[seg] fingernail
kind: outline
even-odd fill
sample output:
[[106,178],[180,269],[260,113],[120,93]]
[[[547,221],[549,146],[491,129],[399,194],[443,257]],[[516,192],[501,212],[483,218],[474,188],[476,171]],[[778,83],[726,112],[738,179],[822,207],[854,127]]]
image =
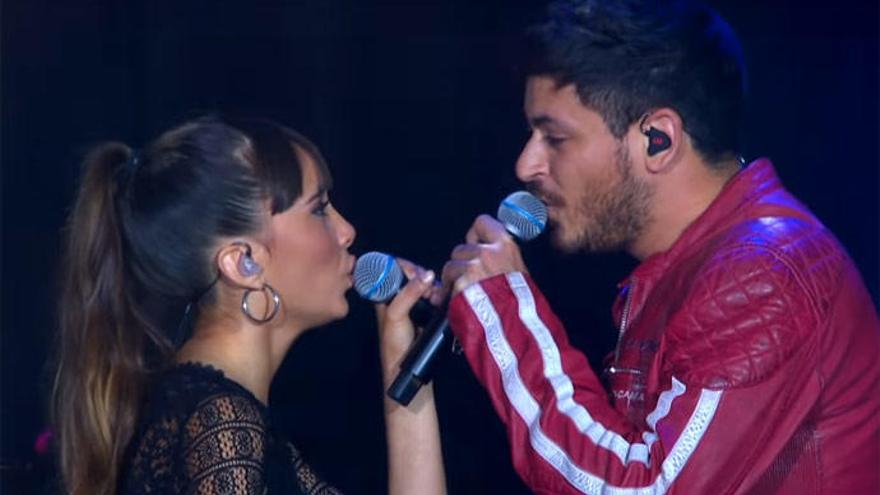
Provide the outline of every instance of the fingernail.
[[435,275],[433,271],[429,270],[422,275],[421,281],[427,284],[431,283],[434,279]]

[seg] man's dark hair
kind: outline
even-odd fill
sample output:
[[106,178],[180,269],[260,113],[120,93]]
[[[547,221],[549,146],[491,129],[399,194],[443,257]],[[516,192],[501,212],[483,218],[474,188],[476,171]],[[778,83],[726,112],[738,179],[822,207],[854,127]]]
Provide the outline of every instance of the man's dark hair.
[[614,137],[622,138],[630,125],[654,108],[670,107],[679,113],[697,151],[711,164],[734,157],[739,149],[739,129],[745,90],[745,68],[741,48],[732,29],[714,10],[696,1],[684,0],[564,0],[549,5],[547,19],[527,31],[524,69],[527,76],[543,75],[553,77],[560,86],[574,83],[582,103],[600,113]]

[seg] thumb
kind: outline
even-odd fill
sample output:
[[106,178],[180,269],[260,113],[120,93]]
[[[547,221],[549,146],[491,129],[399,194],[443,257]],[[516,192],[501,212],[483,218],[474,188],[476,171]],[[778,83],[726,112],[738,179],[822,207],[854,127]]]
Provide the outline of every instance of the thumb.
[[430,294],[435,276],[434,271],[426,271],[421,268],[416,268],[414,275],[389,304],[385,313],[387,319],[393,321],[398,321],[409,318],[409,311],[420,298]]

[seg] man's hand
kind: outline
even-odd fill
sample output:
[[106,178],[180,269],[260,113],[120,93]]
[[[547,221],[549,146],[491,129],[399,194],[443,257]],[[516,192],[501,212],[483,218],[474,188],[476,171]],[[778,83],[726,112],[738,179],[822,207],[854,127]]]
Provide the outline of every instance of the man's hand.
[[451,259],[445,265],[442,272],[443,292],[447,294],[451,287],[453,295],[474,283],[499,274],[517,271],[527,273],[519,248],[500,222],[487,215],[480,215],[474,222],[466,235],[466,243],[456,246],[451,253]]

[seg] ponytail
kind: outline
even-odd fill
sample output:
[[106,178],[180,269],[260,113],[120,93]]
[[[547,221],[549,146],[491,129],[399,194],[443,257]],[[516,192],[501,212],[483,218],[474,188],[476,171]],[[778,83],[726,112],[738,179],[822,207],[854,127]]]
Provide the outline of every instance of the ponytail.
[[66,240],[60,314],[60,334],[58,344],[58,363],[53,391],[52,410],[59,440],[60,465],[66,491],[74,495],[115,493],[125,449],[133,434],[147,376],[147,349],[152,334],[146,321],[138,312],[124,260],[125,252],[121,213],[128,176],[132,173],[133,151],[123,144],[109,143],[96,148],[86,159],[78,196],[66,228]]
[[220,239],[253,234],[261,229],[267,199],[271,200],[273,214],[286,210],[302,193],[302,167],[297,149],[311,151],[326,184],[330,176],[316,148],[302,136],[269,121],[253,121],[240,129],[210,117],[187,122],[162,134],[147,149],[139,165],[130,148],[117,142],[99,146],[86,158],[79,191],[66,228],[56,374],[52,402],[64,484],[69,494],[111,495],[118,489],[127,448],[133,437],[149,377],[169,365],[175,350],[170,334],[184,307],[194,301],[210,305],[212,294],[204,292],[212,287],[217,269],[207,254]]

